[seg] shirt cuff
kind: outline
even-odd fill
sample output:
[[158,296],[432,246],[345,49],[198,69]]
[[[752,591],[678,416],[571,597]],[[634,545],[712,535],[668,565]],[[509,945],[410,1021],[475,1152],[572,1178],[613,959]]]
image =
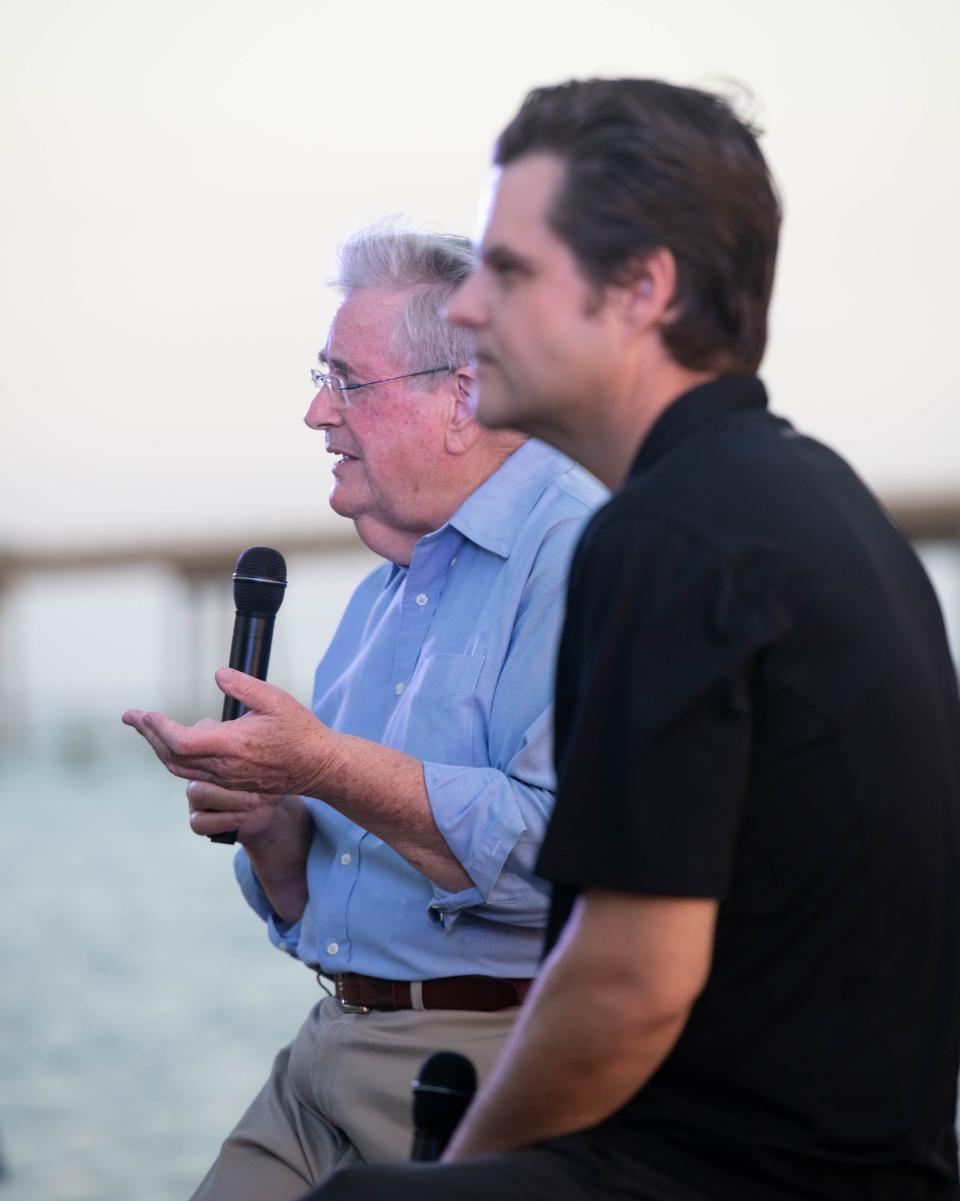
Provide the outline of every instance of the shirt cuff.
[[287,923],[274,911],[266,894],[257,878],[245,849],[241,847],[237,851],[234,861],[235,875],[242,892],[249,905],[266,923],[269,937],[272,944],[287,953],[296,957],[300,938],[302,918],[293,923]]
[[474,882],[475,888],[451,893],[435,885],[433,908],[452,913],[490,901],[508,859],[527,826],[507,776],[493,768],[472,768],[424,763],[425,786],[434,819],[447,844]]
[[450,892],[433,883],[433,897],[428,908],[430,916],[445,930],[449,930],[463,911],[483,905],[483,898],[479,890],[475,887],[456,892]]

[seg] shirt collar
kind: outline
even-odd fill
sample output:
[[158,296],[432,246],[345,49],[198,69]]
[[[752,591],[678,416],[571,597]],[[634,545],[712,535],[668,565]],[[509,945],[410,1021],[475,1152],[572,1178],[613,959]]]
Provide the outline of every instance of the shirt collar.
[[[467,497],[447,523],[477,545],[504,558],[508,557],[525,519],[550,482],[570,469],[573,464],[569,458],[532,437],[526,441],[504,461],[496,471]],[[444,527],[426,538],[439,537]]]
[[737,411],[765,409],[767,405],[767,395],[763,383],[754,376],[722,376],[698,386],[683,394],[669,405],[654,424],[641,445],[630,471],[630,476],[644,472],[674,442],[687,436],[703,425],[723,415]]

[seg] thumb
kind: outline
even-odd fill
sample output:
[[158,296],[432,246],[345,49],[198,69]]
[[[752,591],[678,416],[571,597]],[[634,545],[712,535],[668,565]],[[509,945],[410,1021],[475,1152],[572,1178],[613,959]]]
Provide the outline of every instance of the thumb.
[[228,667],[220,667],[215,674],[215,679],[220,690],[229,696],[242,702],[249,711],[264,714],[272,714],[278,711],[281,706],[282,691],[274,686],[242,672]]

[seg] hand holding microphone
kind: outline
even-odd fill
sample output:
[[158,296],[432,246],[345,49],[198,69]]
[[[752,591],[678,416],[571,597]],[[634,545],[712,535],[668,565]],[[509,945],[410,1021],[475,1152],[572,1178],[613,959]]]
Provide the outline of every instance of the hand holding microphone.
[[[273,577],[265,585],[273,590],[273,613],[267,612],[270,593],[239,594],[233,647],[245,671],[222,667],[216,674],[217,683],[227,698],[223,712],[234,715],[219,723],[208,719],[188,728],[162,713],[130,709],[121,716],[124,723],[134,727],[149,743],[169,773],[183,779],[219,787],[235,795],[237,803],[232,812],[247,813],[267,799],[277,803],[286,795],[315,795],[335,762],[334,747],[337,736],[288,693],[255,677],[254,670],[265,673],[272,623],[283,589]],[[241,579],[238,585],[264,585],[264,580]],[[211,809],[227,811],[222,802]]]
[[[262,680],[266,680],[275,618],[283,599],[287,582],[285,560],[279,551],[264,547],[252,547],[239,556],[233,576],[236,613],[228,667]],[[247,712],[247,707],[231,695],[225,695],[221,721],[235,720]],[[229,830],[208,836],[214,842],[231,844],[236,842],[236,830]]]

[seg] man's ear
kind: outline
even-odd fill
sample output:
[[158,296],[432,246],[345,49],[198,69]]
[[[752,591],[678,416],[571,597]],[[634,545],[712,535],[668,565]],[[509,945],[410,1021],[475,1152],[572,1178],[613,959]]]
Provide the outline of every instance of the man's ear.
[[629,265],[628,280],[622,287],[621,301],[625,317],[637,332],[646,332],[669,322],[677,283],[677,268],[676,261],[671,251],[664,247],[660,247]]
[[476,379],[475,370],[469,366],[463,366],[454,371],[450,407],[446,433],[447,450],[453,453],[463,453],[473,445],[479,433],[480,428],[474,416]]

